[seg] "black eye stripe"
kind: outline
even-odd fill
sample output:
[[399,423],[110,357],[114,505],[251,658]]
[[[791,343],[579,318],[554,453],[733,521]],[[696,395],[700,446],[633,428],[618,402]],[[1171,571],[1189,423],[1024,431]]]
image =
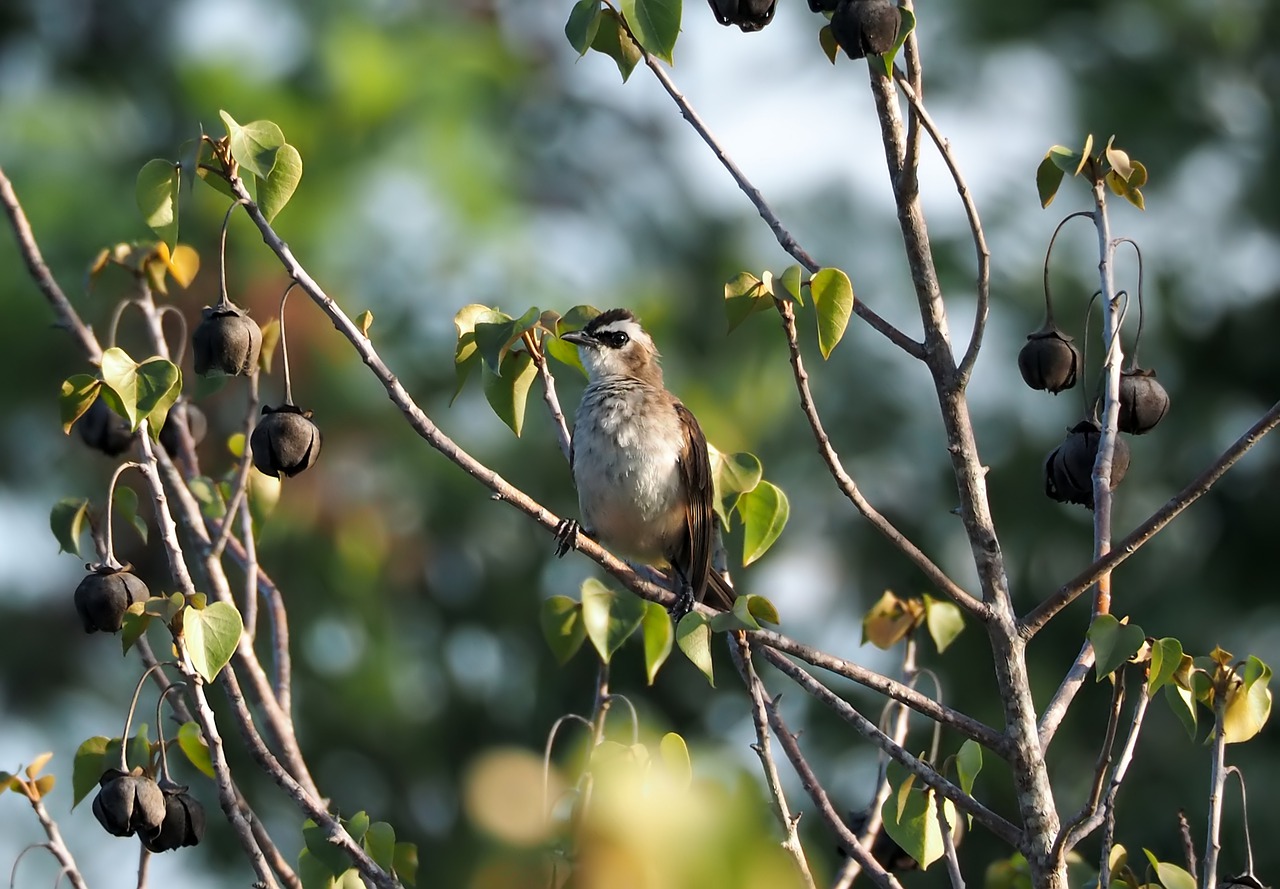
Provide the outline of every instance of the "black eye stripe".
[[604,343],[613,348],[620,348],[628,342],[629,338],[625,332],[619,331],[610,331],[601,334],[600,338]]

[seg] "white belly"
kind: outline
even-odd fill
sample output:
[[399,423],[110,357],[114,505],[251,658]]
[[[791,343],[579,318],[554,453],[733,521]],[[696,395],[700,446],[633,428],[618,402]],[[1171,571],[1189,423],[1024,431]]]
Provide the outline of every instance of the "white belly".
[[647,562],[662,562],[681,534],[686,520],[679,464],[679,428],[673,410],[667,423],[665,413],[648,424],[637,422],[633,411],[624,411],[614,398],[601,397],[595,400],[591,423],[584,421],[580,407],[574,440],[574,470],[583,527],[620,555]]

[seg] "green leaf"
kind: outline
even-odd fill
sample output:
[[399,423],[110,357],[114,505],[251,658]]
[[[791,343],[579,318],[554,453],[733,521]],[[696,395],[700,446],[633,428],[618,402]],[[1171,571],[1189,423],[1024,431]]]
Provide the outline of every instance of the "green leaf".
[[363,840],[363,846],[372,859],[384,869],[390,872],[394,867],[396,839],[394,829],[389,823],[379,821],[369,825]]
[[836,64],[840,48],[835,38],[832,30],[830,24],[825,24],[820,29],[818,33],[818,37],[821,49],[832,65]]
[[1146,185],[1148,181],[1148,171],[1144,164],[1136,160],[1131,161],[1132,170],[1131,174],[1128,178],[1128,184],[1135,190],[1139,189]]
[[192,721],[185,723],[180,727],[177,738],[179,747],[189,762],[202,773],[211,778],[215,775],[209,751],[198,724]]
[[519,437],[522,431],[528,393],[537,375],[537,369],[528,353],[524,351],[512,351],[502,359],[500,375],[486,370],[483,377],[483,388],[486,399],[496,414]]
[[1039,197],[1042,208],[1046,208],[1052,203],[1063,180],[1065,173],[1050,150],[1039,165],[1036,172],[1036,184]]
[[1086,156],[1079,153],[1061,144],[1051,146],[1044,157],[1052,161],[1054,165],[1064,173],[1074,176],[1082,169]]
[[773,304],[770,292],[759,278],[747,272],[742,272],[724,284],[725,307],[729,333],[753,314],[769,309]]
[[981,746],[970,738],[964,742],[956,756],[956,764],[960,785],[964,792],[971,795],[974,783],[983,766],[983,756]]
[[411,887],[415,887],[418,868],[418,851],[415,844],[408,842],[397,842],[394,851],[394,864],[396,875],[404,883]]
[[836,268],[823,268],[811,280],[810,288],[817,314],[819,345],[825,360],[843,337],[853,310],[855,297],[850,280],[844,272]]
[[592,642],[602,660],[607,664],[619,647],[641,624],[645,612],[644,601],[629,592],[616,592],[607,588],[598,580],[590,578],[583,583],[581,590],[582,619],[588,637]]
[[669,656],[674,646],[674,632],[670,616],[662,606],[654,602],[645,602],[642,623],[642,631],[647,682],[652,686],[659,670]]
[[256,533],[262,528],[273,513],[280,499],[283,483],[279,477],[266,475],[255,468],[250,468],[247,489],[247,493],[253,527]]
[[[904,784],[900,790],[888,798],[882,808],[882,814],[885,832],[909,855],[919,863],[922,871],[944,854],[941,828],[938,822],[936,795],[930,790],[919,792],[910,792],[910,786]],[[949,801],[944,801],[945,810],[950,824],[957,824],[954,808]]]
[[108,766],[106,755],[111,740],[104,736],[94,736],[83,742],[78,748],[74,757],[72,782],[73,788],[73,808],[99,786],[99,779]]
[[62,498],[52,508],[50,516],[50,527],[59,544],[59,552],[68,552],[80,558],[79,540],[82,533],[90,502],[83,498]]
[[780,625],[780,617],[775,605],[767,598],[757,593],[741,597],[741,601],[745,601],[748,612],[759,622]]
[[579,0],[574,5],[565,26],[565,34],[570,44],[581,58],[589,50],[599,28],[601,19],[601,0]]
[[146,223],[164,242],[171,251],[176,246],[178,233],[178,210],[180,186],[179,166],[172,162],[162,159],[152,159],[143,166],[136,179],[135,192],[137,205]]
[[1258,733],[1268,720],[1272,702],[1272,695],[1268,687],[1272,672],[1270,667],[1255,656],[1249,656],[1246,660],[1240,683],[1233,683],[1228,692],[1223,724],[1223,733],[1226,743],[1240,743],[1248,740]]
[[1171,681],[1183,658],[1184,654],[1180,641],[1175,638],[1163,638],[1153,642],[1151,649],[1151,661],[1146,691],[1148,697],[1152,697],[1159,688]]
[[752,490],[745,493],[738,500],[737,509],[744,522],[743,566],[749,565],[762,556],[779,537],[789,517],[789,502],[784,492],[771,482],[762,481]]
[[359,811],[345,820],[345,826],[348,833],[357,843],[361,843],[372,821],[366,811]]
[[681,15],[681,0],[620,0],[619,7],[638,44],[655,57],[673,65],[672,53],[680,31]]
[[578,349],[574,344],[563,341],[560,337],[567,332],[579,330],[594,317],[599,314],[599,310],[590,305],[579,305],[572,308],[557,320],[554,331],[555,337],[544,341],[544,347],[547,353],[560,362],[576,369],[585,377],[586,372],[579,355]]
[[1117,669],[1138,652],[1145,640],[1145,633],[1137,625],[1123,624],[1112,615],[1104,614],[1095,618],[1088,631],[1087,635],[1095,650],[1096,660],[1097,682],[1110,675]]
[[1191,688],[1194,669],[1194,663],[1191,657],[1184,654],[1173,675],[1172,681],[1164,686],[1166,701],[1182,723],[1190,738],[1194,739],[1198,728],[1195,696]]
[[924,605],[921,599],[903,599],[887,589],[875,604],[865,613],[862,623],[862,643],[870,642],[877,647],[886,650],[892,647],[917,628],[924,618]]
[[70,377],[62,383],[59,401],[60,413],[64,434],[69,434],[71,427],[91,406],[96,399],[102,385],[101,381],[95,377],[83,374],[78,374]]
[[475,342],[482,358],[489,369],[498,372],[512,345],[521,338],[523,334],[535,328],[540,323],[541,313],[537,307],[532,307],[521,316],[514,319],[500,312],[493,312],[493,318],[477,318],[474,324]]
[[486,306],[472,303],[459,310],[454,317],[454,323],[459,335],[455,349],[455,369],[456,383],[451,405],[461,391],[470,372],[481,361],[475,338],[475,327],[478,322],[498,322],[507,317]]
[[138,423],[137,399],[138,395],[137,374],[138,366],[123,349],[112,347],[103,352],[101,363],[103,382],[116,396],[116,403],[112,405],[113,409],[118,406],[131,428],[136,430]]
[[894,61],[898,53],[916,24],[915,16],[910,9],[899,7],[898,11],[901,19],[897,37],[892,47],[881,56],[881,61],[883,65],[886,77],[892,78]]
[[591,44],[591,48],[610,57],[615,61],[624,82],[628,79],[630,75],[643,56],[642,51],[625,29],[621,19],[613,9],[603,9],[596,34]]
[[328,840],[326,832],[310,819],[305,819],[303,826],[304,852],[309,852],[315,861],[325,869],[331,877],[338,877],[346,873],[351,867],[351,863],[345,853]]
[[710,620],[710,627],[713,633],[719,633],[740,630],[753,631],[761,628],[758,622],[749,610],[748,604],[744,598],[737,598],[730,610],[716,615]]
[[157,440],[169,411],[181,393],[182,383],[181,372],[174,363],[164,358],[154,357],[138,366],[136,372],[136,408],[138,421],[147,420],[153,440]]
[[781,293],[776,286],[773,293],[778,299],[789,298],[802,306],[804,305],[803,292],[803,271],[799,265],[793,263],[774,279],[781,285]]
[[1187,871],[1174,863],[1160,862],[1152,852],[1144,848],[1144,852],[1153,869],[1160,884],[1166,889],[1197,889],[1197,880]]
[[735,509],[742,494],[753,490],[762,479],[762,466],[760,460],[753,454],[746,452],[727,454],[709,446],[714,493],[713,507],[723,526],[727,530],[729,526],[729,514]]
[[302,160],[299,152],[293,145],[283,144],[278,148],[269,174],[264,180],[258,191],[257,203],[266,220],[270,223],[287,204],[293,195],[302,177]]
[[964,628],[963,616],[958,607],[952,603],[936,599],[926,594],[923,597],[926,625],[939,654],[943,653]]
[[138,499],[136,491],[129,487],[117,485],[113,498],[113,507],[116,513],[136,530],[145,545],[148,538],[148,530],[146,522],[138,513]]
[[279,126],[270,121],[260,120],[242,126],[237,124],[226,111],[220,111],[220,115],[226,125],[230,139],[230,152],[241,168],[264,180],[270,175],[279,150],[287,143]]
[[714,687],[713,663],[711,653],[711,631],[708,620],[699,612],[691,612],[681,619],[676,629],[676,643],[689,660],[705,675],[709,683]]
[[542,631],[547,643],[558,663],[562,665],[568,662],[581,646],[586,636],[586,629],[583,621],[581,604],[567,596],[557,595],[544,601],[540,610],[540,620]]
[[184,610],[182,623],[188,651],[192,665],[207,682],[212,682],[224,666],[228,663],[240,640],[243,629],[242,616],[230,602],[216,602],[201,610],[190,607]]
[[681,735],[673,732],[667,732],[661,739],[659,743],[659,754],[668,773],[678,787],[687,788],[692,784],[692,765],[687,745]]
[[151,622],[152,616],[144,611],[144,603],[134,603],[127,609],[122,618],[121,638],[122,654],[127,654],[130,650],[145,633]]

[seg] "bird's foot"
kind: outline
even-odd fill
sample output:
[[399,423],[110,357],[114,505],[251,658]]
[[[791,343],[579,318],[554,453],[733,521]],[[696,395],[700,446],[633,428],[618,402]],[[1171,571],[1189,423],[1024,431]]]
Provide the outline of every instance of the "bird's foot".
[[678,570],[675,572],[676,584],[676,599],[668,611],[673,621],[677,624],[694,609],[695,599],[692,587]]
[[580,525],[575,519],[565,518],[560,521],[555,530],[556,550],[556,557],[562,557],[572,550],[576,550],[578,545],[578,536],[582,529]]

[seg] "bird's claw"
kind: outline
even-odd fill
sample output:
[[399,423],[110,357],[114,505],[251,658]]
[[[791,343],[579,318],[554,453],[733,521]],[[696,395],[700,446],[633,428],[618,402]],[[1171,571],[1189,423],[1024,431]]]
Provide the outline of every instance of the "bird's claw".
[[695,599],[692,587],[678,570],[675,574],[677,582],[676,599],[668,611],[673,621],[677,624],[694,609]]
[[578,536],[581,530],[580,524],[575,520],[568,517],[560,521],[555,529],[556,551],[556,557],[561,558],[571,551],[577,549],[578,543]]

